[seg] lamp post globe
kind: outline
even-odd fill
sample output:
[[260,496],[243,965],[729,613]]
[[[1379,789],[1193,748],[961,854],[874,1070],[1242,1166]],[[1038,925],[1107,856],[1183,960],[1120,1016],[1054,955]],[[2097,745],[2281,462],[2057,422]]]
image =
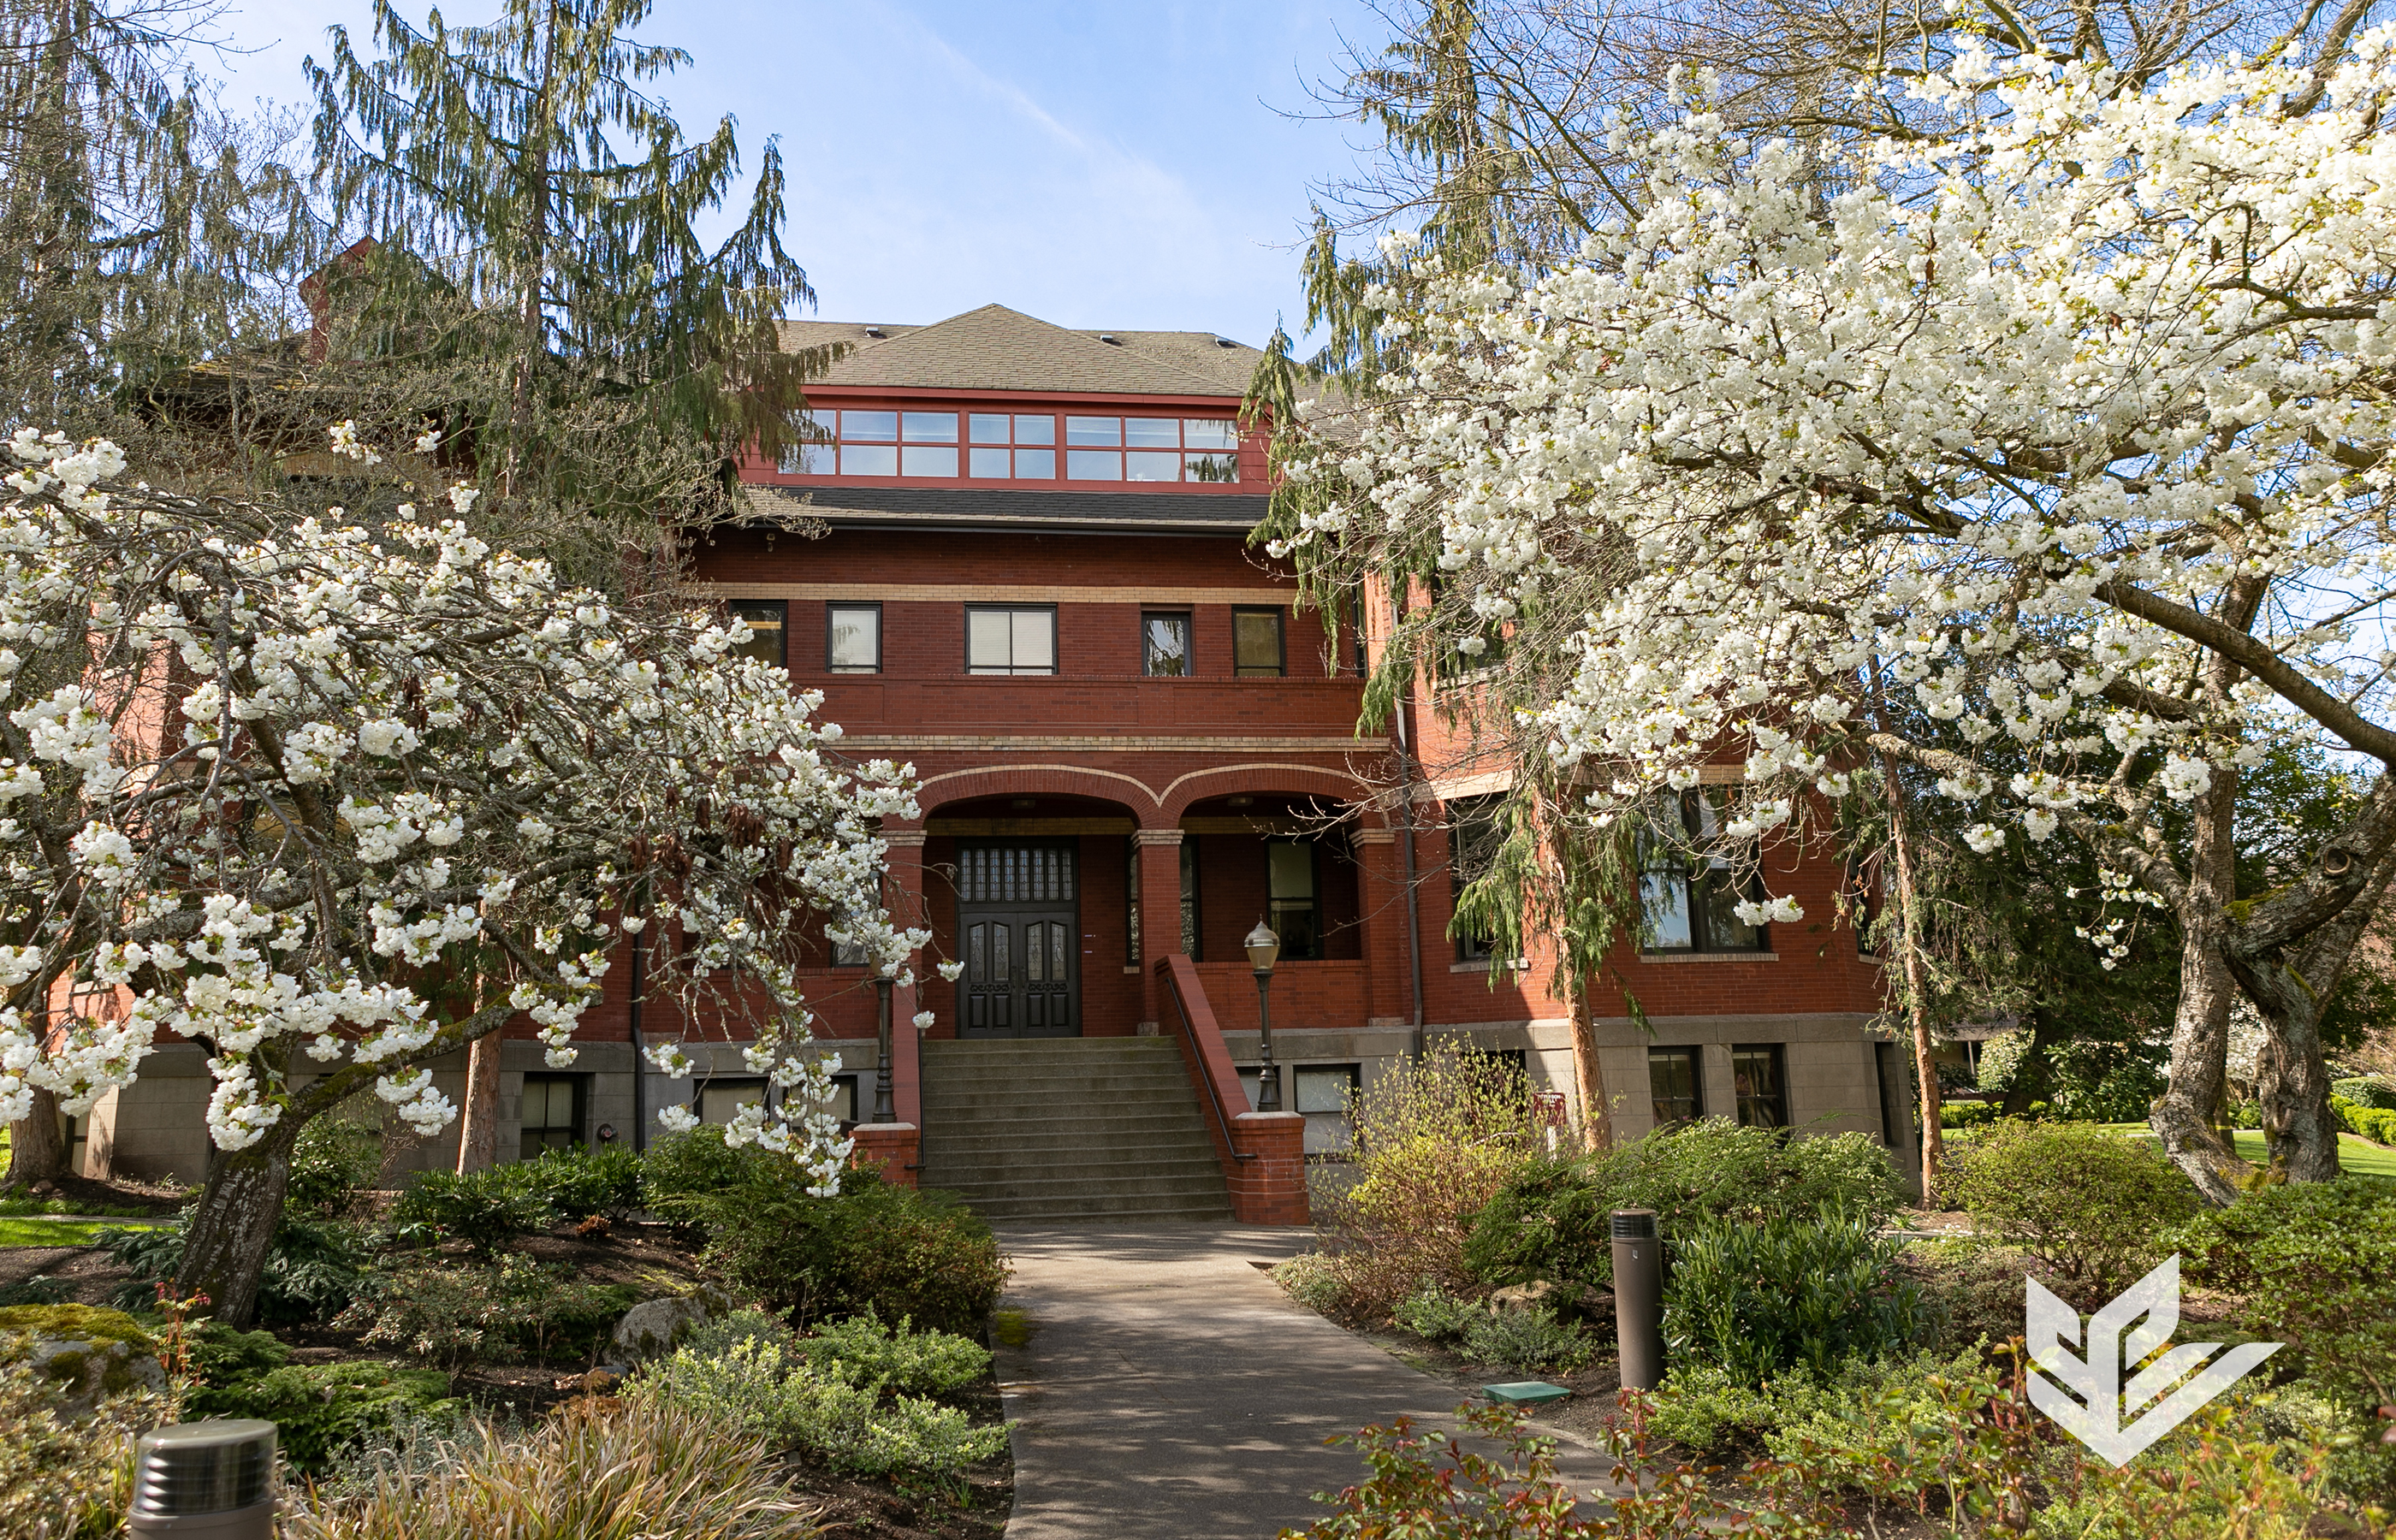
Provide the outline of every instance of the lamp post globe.
[[1279,950],[1279,938],[1261,919],[1243,942],[1258,986],[1260,1031],[1258,1078],[1256,1109],[1260,1112],[1278,1112],[1281,1109],[1280,1075],[1273,1059],[1270,1019],[1269,985]]

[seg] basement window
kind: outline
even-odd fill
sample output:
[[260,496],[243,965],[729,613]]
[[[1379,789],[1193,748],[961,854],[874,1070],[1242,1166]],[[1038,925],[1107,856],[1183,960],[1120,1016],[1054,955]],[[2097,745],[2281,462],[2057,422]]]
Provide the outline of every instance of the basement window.
[[519,1160],[531,1161],[552,1151],[570,1151],[582,1146],[587,1076],[527,1074],[524,1080],[519,1123]]

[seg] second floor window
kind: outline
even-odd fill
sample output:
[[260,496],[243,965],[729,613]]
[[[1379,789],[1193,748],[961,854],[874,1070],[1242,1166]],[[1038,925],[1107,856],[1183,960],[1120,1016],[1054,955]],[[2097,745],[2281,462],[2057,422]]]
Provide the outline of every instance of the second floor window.
[[970,674],[1053,674],[1058,670],[1055,637],[1056,612],[1053,606],[1002,607],[998,606],[969,606],[966,612],[966,666]]
[[[1497,815],[1503,798],[1490,796],[1458,799],[1449,806],[1451,902],[1459,901],[1466,887],[1487,873],[1503,841],[1503,830]],[[1458,962],[1466,962],[1488,961],[1495,951],[1494,938],[1481,927],[1458,923],[1451,926]]]
[[832,673],[874,673],[881,670],[881,605],[833,604],[827,608],[827,669]]
[[1231,419],[1067,416],[1066,419],[1066,479],[1077,481],[1186,482],[1229,483],[1237,481],[1237,424]]
[[1279,608],[1235,608],[1232,613],[1234,671],[1237,677],[1278,677],[1285,673],[1284,615]]
[[1142,616],[1143,673],[1157,677],[1187,677],[1192,672],[1191,649],[1191,618],[1187,613],[1152,613]]
[[[1652,816],[1657,825],[1641,840],[1642,950],[1652,951],[1724,952],[1765,949],[1767,928],[1740,921],[1735,910],[1739,900],[1760,898],[1760,887],[1753,878],[1738,875],[1721,832],[1722,792],[1699,789],[1662,798]],[[1669,825],[1679,823],[1678,839]]]
[[787,667],[787,602],[779,600],[732,600],[726,607],[748,626],[750,638],[735,651],[736,656],[753,658],[779,667]]

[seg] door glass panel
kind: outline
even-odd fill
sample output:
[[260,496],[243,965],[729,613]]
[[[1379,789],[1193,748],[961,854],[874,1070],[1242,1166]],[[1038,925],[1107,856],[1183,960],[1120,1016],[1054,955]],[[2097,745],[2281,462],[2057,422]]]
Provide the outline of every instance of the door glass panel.
[[970,979],[976,983],[985,983],[989,979],[986,938],[987,925],[976,924],[968,929],[968,971]]
[[1028,982],[1037,985],[1045,982],[1045,949],[1041,943],[1045,925],[1035,923],[1027,928],[1026,963]]
[[1001,923],[992,925],[992,976],[995,982],[1003,983],[1011,982],[1013,975],[1009,952],[1013,926]]
[[1063,923],[1050,924],[1051,956],[1051,978],[1060,985],[1068,981],[1067,959],[1068,929]]

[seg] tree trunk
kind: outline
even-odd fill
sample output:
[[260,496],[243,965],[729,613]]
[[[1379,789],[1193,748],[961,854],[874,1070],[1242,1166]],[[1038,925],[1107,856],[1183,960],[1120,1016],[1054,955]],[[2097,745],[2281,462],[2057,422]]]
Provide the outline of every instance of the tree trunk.
[[2292,1181],[2327,1181],[2339,1176],[2338,1125],[2329,1106],[2330,1082],[2320,1033],[2320,1020],[2340,980],[2356,946],[2396,876],[2396,856],[2383,856],[2363,889],[2334,917],[2298,943],[2258,957],[2233,951],[2230,962],[2234,977],[2264,1018],[2267,1038],[2257,1058],[2256,1093],[2274,1172]]
[[460,1175],[487,1169],[496,1163],[503,1035],[496,1030],[475,1040],[469,1048],[469,1070],[456,1171]]
[[1937,1175],[1943,1161],[1943,1132],[1940,1122],[1941,1097],[1937,1076],[1928,1009],[1929,987],[1921,949],[1921,926],[1903,787],[1895,757],[1884,753],[1883,765],[1889,800],[1900,921],[1900,946],[1921,1108],[1921,1198],[1925,1208],[1936,1204]]
[[2030,1042],[2001,1105],[2001,1115],[2010,1118],[2025,1117],[2033,1102],[2051,1099],[2053,1037],[2049,1023],[2043,1012],[2033,1009],[2030,1014]]
[[294,1145],[306,1119],[287,1112],[259,1142],[245,1148],[219,1155],[188,1226],[182,1260],[173,1284],[178,1295],[206,1294],[208,1314],[236,1329],[247,1329],[254,1320],[260,1280],[283,1211]]
[[2150,1122],[2167,1152],[2212,1203],[2226,1205],[2253,1182],[2255,1171],[2211,1125],[2225,1094],[2228,1028],[2235,987],[2227,957],[2227,907],[2235,899],[2234,837],[2235,772],[2217,771],[2212,787],[2194,800],[2189,878],[2179,914],[2182,935],[2182,976],[2166,1088],[2150,1109]]
[[1610,1109],[1595,1033],[1592,991],[1584,987],[1572,1013],[1571,1039],[1584,1147],[1592,1152],[1601,1151],[1614,1144]]
[[32,1090],[33,1109],[28,1118],[11,1125],[8,1182],[19,1187],[39,1181],[54,1181],[66,1175],[66,1145],[60,1135],[59,1104],[54,1092],[37,1088]]

